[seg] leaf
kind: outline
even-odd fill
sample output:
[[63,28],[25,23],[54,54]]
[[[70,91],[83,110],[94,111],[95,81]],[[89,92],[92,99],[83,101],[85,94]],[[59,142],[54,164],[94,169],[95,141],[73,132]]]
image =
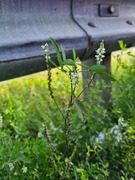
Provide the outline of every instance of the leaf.
[[55,50],[57,55],[57,59],[62,70],[63,70],[63,64],[61,55],[58,44],[56,42],[53,38],[50,38],[50,40]]
[[75,180],[79,180],[79,179],[76,166],[73,165],[74,172]]
[[126,44],[124,44],[123,40],[119,40],[118,42],[121,49],[122,50],[127,50]]
[[83,120],[83,117],[85,114],[86,116],[88,112],[83,102],[79,100],[76,100],[75,102],[76,108],[77,106],[78,112],[79,114],[81,119]]
[[90,67],[85,64],[81,63],[77,63],[77,65],[84,67],[88,69],[90,69],[88,68]]
[[63,48],[61,48],[63,61],[66,60],[66,54]]
[[24,163],[30,163],[30,159],[24,155],[22,154],[23,155],[19,155],[17,158],[18,161],[22,161]]
[[101,72],[105,72],[106,71],[106,67],[102,65],[94,65],[90,67],[89,70],[95,72],[96,73]]
[[115,81],[115,79],[113,78],[114,77],[109,74],[105,72],[99,72],[96,74],[98,74],[102,77],[112,81]]
[[49,60],[49,61],[54,67],[58,67],[55,62],[50,59]]
[[112,81],[115,81],[115,79],[113,78],[114,77],[109,74],[104,71],[106,71],[106,67],[102,65],[94,65],[92,66],[91,66],[89,70],[94,72],[98,74],[102,77]]
[[73,49],[72,48],[73,59],[75,62],[77,58],[76,54],[76,51]]
[[71,59],[67,59],[63,61],[65,65],[76,66],[75,62]]

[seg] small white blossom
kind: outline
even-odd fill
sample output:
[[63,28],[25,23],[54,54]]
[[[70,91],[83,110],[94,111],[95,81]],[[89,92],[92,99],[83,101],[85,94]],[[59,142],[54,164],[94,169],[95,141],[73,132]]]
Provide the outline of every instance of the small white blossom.
[[44,49],[45,49],[45,45],[41,45],[41,48]]
[[96,50],[96,54],[95,57],[98,65],[99,64],[103,61],[104,56],[105,57],[104,53],[105,54],[104,42],[102,41],[101,40],[100,47]]
[[71,78],[71,82],[73,85],[77,85],[78,84],[80,75],[76,72],[71,72],[70,76]]
[[23,173],[26,173],[27,171],[27,167],[25,166],[24,165],[22,169]]
[[49,62],[51,58],[50,55],[49,50],[47,42],[45,45],[41,45],[41,48],[44,50],[45,56],[46,61]]
[[17,133],[15,136],[15,138],[16,140],[19,136]]
[[56,131],[57,129],[51,121],[50,126],[52,131]]
[[44,131],[45,128],[45,124],[43,122],[42,127]]
[[46,51],[44,52],[48,52],[48,44],[46,43],[47,44],[41,45],[41,47],[42,49]]
[[14,172],[14,175],[17,176],[19,174],[16,172]]
[[121,127],[126,127],[128,125],[124,122],[124,118],[120,117],[118,120],[118,125]]
[[118,132],[115,138],[116,138],[116,139],[118,143],[121,142],[123,137],[121,132]]
[[45,136],[40,132],[38,132],[38,138],[43,138]]
[[11,172],[14,168],[14,167],[13,163],[9,162],[8,165],[10,169]]
[[114,134],[115,136],[116,141],[119,143],[121,141],[122,141],[123,136],[120,130],[118,125],[116,125],[112,127],[111,130]]

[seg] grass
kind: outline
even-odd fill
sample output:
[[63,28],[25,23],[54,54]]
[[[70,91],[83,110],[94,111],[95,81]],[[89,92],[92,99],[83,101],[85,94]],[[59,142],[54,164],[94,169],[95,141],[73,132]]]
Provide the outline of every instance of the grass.
[[[0,106],[0,111],[2,116],[4,120],[4,126],[6,127],[10,126],[8,124],[13,128],[16,133],[28,135],[30,133],[34,136],[38,133],[39,127],[41,123],[45,120],[50,122],[50,119],[55,119],[57,123],[58,122],[60,121],[59,114],[52,100],[49,95],[48,87],[47,83],[47,72],[45,71],[40,73],[39,73],[20,78],[15,79],[3,82],[0,85],[0,95],[1,99]],[[53,81],[52,85],[54,92],[55,97],[56,96],[57,100],[61,106],[62,106],[66,105],[64,104],[67,98],[69,98],[69,91],[68,78],[62,74],[61,73],[61,72],[55,69],[52,70]],[[82,89],[81,85],[82,83],[80,79],[80,84],[78,88]]]

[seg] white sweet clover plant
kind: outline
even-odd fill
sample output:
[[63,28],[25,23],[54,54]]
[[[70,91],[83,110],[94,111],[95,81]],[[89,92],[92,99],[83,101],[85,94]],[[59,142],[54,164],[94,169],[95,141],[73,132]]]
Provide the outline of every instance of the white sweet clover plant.
[[[49,134],[49,129],[45,122],[44,125],[45,137],[46,137],[50,150],[50,159],[52,163],[54,168],[62,177],[66,179],[70,172],[70,168],[72,164],[73,166],[73,161],[74,157],[78,150],[79,142],[78,134],[82,129],[82,128],[86,122],[87,116],[87,110],[82,101],[79,100],[80,97],[86,89],[90,87],[94,79],[96,74],[98,74],[104,78],[106,78],[109,80],[114,81],[114,79],[111,75],[106,73],[106,67],[100,64],[105,56],[104,40],[100,43],[100,47],[96,51],[95,60],[96,58],[96,65],[94,65],[90,67],[81,63],[74,49],[72,51],[73,56],[72,58],[68,58],[67,59],[66,54],[62,47],[61,49],[53,38],[50,38],[51,43],[56,53],[57,58],[57,62],[53,61],[50,54],[48,44],[42,45],[42,47],[44,51],[44,55],[47,67],[48,75],[48,88],[50,93],[50,97],[52,98],[64,121],[63,134],[65,138],[65,147],[62,147],[65,149],[65,153],[61,155],[63,157],[60,159],[65,159],[63,169],[59,171],[59,166],[57,165],[56,156],[56,152],[54,148],[53,143]],[[58,104],[53,92],[52,83],[53,80],[51,71],[52,67],[55,67],[62,71],[69,78],[70,82],[70,96],[69,100],[64,104],[66,104],[65,111],[62,111]],[[76,106],[79,116],[81,119],[77,130],[76,137],[74,137],[74,146],[72,150],[70,146],[71,142],[71,138],[70,138],[72,130],[72,125],[71,110],[73,105],[77,105]],[[77,88],[80,76],[81,68],[77,68],[80,66],[84,66],[88,72],[92,72],[92,75],[88,82],[88,84],[78,93],[80,94],[76,94],[76,88]],[[37,137],[41,138],[41,133],[39,132]],[[69,156],[69,152],[67,156],[67,152],[68,152],[70,148],[70,154]],[[100,137],[101,140],[104,137]]]

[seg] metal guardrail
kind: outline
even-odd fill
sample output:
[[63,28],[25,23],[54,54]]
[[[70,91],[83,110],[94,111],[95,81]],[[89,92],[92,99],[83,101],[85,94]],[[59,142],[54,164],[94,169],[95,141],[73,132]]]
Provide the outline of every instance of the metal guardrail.
[[[46,42],[50,43],[49,42],[49,38],[52,37],[66,50],[68,56],[70,56],[72,48],[75,48],[80,56],[84,56],[83,55],[87,47],[87,38],[85,32],[73,21],[71,13],[71,1],[67,0],[63,1],[63,0],[27,0],[0,0],[0,17],[1,15],[0,24],[0,80],[4,80],[36,72],[44,70],[46,67],[43,55],[43,51],[40,46]],[[52,57],[53,55],[53,50],[51,49]]]
[[98,47],[99,43],[101,40],[105,40],[105,47],[107,52],[110,53],[113,51],[118,50],[119,48],[118,44],[118,40],[123,40],[128,46],[132,46],[135,41],[135,1],[133,0],[101,0],[73,0],[72,10],[74,19],[78,24],[86,33],[89,39],[89,44],[87,52],[87,57]]
[[[122,39],[131,46],[135,41],[135,0],[112,0],[114,1],[108,0],[55,0],[0,0],[0,71],[0,79],[1,81],[45,70],[46,66],[43,55],[43,51],[40,46],[46,42],[49,43],[49,38],[52,37],[66,50],[67,57],[71,57],[71,52],[73,48],[77,51],[78,56],[82,59],[85,60],[92,54],[99,44],[99,43],[103,38],[105,41],[105,47],[108,53],[110,53],[114,50],[119,49],[117,40]],[[55,58],[54,50],[53,52],[52,46],[50,50],[53,58]]]

